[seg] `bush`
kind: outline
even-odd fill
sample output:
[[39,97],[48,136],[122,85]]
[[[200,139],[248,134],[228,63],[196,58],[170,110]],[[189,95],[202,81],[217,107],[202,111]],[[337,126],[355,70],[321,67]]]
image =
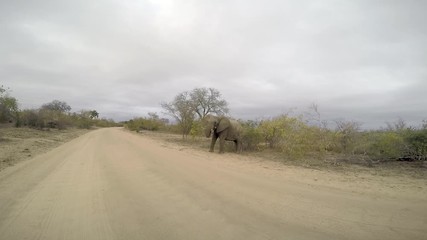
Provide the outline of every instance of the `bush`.
[[94,123],[95,126],[103,128],[108,127],[117,127],[122,125],[115,122],[115,121],[111,119],[107,119],[103,118],[104,119],[93,119]]
[[204,134],[202,122],[199,120],[195,121],[194,121],[190,130],[190,136],[191,136],[193,140],[197,138],[195,137],[204,137]]
[[290,117],[286,115],[282,115],[277,117],[259,122],[250,121],[244,122],[242,124],[244,130],[243,139],[243,148],[246,150],[261,150],[265,147],[270,149],[279,151],[292,158],[300,158],[309,155],[323,156],[321,155],[331,148],[331,132],[325,128],[321,128],[316,126],[310,126],[304,122],[302,116],[298,117]]
[[240,122],[242,126],[243,130],[242,139],[242,149],[245,151],[257,151],[261,149],[262,148],[261,143],[263,142],[263,138],[261,133],[258,127],[259,127],[259,122],[249,120],[249,121],[244,122]]
[[[400,118],[397,123],[387,123],[388,128],[382,130],[360,131],[360,123],[352,121],[336,121],[336,129],[331,129],[327,128],[328,124],[318,118],[313,124],[313,119],[306,120],[303,116],[293,117],[286,115],[282,115],[273,118],[260,121],[240,121],[243,129],[242,138],[242,146],[244,151],[261,151],[267,149],[279,152],[292,159],[299,159],[308,157],[313,158],[324,158],[328,153],[337,154],[350,162],[367,163],[372,165],[372,160],[387,161],[400,159],[417,160],[427,160],[427,121],[424,121],[422,126],[418,129],[407,127],[406,123]],[[202,135],[203,131],[198,121],[194,123],[190,131],[191,136],[194,138]],[[140,125],[137,118],[127,124],[129,129],[133,127],[137,130]],[[170,125],[167,130],[178,134],[181,129],[176,125]]]
[[157,117],[156,116],[158,115],[152,115],[148,118],[135,118],[131,120],[128,121],[125,125],[125,127],[132,131],[148,130],[151,131],[157,131],[165,128],[165,123]]
[[23,110],[20,114],[21,123],[24,127],[25,126],[36,128],[40,125],[40,121],[41,119],[39,118],[38,111],[34,110]]
[[401,157],[405,147],[405,144],[403,136],[393,131],[371,131],[369,132],[363,134],[365,135],[361,138],[361,142],[365,143],[363,147],[359,148],[359,153],[365,153],[372,158],[375,159],[384,161],[385,160],[397,159],[397,158]]
[[413,159],[420,160],[426,160],[427,158],[427,129],[423,129],[421,130],[417,130],[411,131],[407,134],[406,139],[406,140],[408,144],[408,150],[405,154],[409,157]]
[[335,138],[336,144],[334,145],[338,148],[336,150],[342,153],[348,154],[350,153],[351,154],[355,153],[355,149],[357,144],[358,138],[359,137],[360,137],[359,131],[360,127],[360,123],[359,123],[352,121],[346,121],[342,120],[340,121],[336,121],[336,131]]
[[10,96],[9,93],[9,89],[4,88],[1,84],[0,89],[0,123],[7,123],[12,122],[17,120],[18,116],[18,102],[16,98]]
[[82,129],[89,129],[93,126],[94,122],[93,123],[92,119],[86,118],[80,118],[75,121],[75,126]]

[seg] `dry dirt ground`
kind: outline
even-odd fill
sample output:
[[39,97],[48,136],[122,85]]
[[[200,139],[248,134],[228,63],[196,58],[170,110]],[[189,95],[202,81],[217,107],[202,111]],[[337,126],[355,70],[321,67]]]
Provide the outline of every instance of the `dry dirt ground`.
[[72,140],[48,152],[0,171],[0,239],[427,239],[427,179],[401,176],[375,176],[370,174],[330,172],[289,166],[248,156],[229,153],[221,155],[193,149],[126,131],[120,128],[95,130]]

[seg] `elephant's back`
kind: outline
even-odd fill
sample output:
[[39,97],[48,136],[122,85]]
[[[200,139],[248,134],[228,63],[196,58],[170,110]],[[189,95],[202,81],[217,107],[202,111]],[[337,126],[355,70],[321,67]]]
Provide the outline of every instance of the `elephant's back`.
[[236,120],[232,119],[230,119],[230,122],[233,127],[233,132],[236,136],[240,136],[243,130],[243,128],[240,123]]

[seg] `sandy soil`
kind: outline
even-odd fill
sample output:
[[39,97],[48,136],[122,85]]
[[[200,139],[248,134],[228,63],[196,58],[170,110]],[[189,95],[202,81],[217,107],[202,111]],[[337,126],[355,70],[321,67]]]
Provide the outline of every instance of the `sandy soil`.
[[0,174],[0,239],[424,239],[427,235],[427,180],[421,179],[337,173],[285,166],[281,164],[230,153],[222,155],[191,149],[128,132],[119,128],[92,131],[44,154],[3,170]]

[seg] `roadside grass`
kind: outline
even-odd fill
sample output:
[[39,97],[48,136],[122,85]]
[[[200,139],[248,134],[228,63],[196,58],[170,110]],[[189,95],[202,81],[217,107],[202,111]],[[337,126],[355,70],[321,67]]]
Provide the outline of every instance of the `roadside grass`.
[[91,130],[83,129],[70,128],[62,130],[54,129],[45,130],[45,131],[29,128],[2,127],[4,128],[0,128],[0,171],[6,167],[14,165],[19,162],[29,159],[37,155],[48,151]]

